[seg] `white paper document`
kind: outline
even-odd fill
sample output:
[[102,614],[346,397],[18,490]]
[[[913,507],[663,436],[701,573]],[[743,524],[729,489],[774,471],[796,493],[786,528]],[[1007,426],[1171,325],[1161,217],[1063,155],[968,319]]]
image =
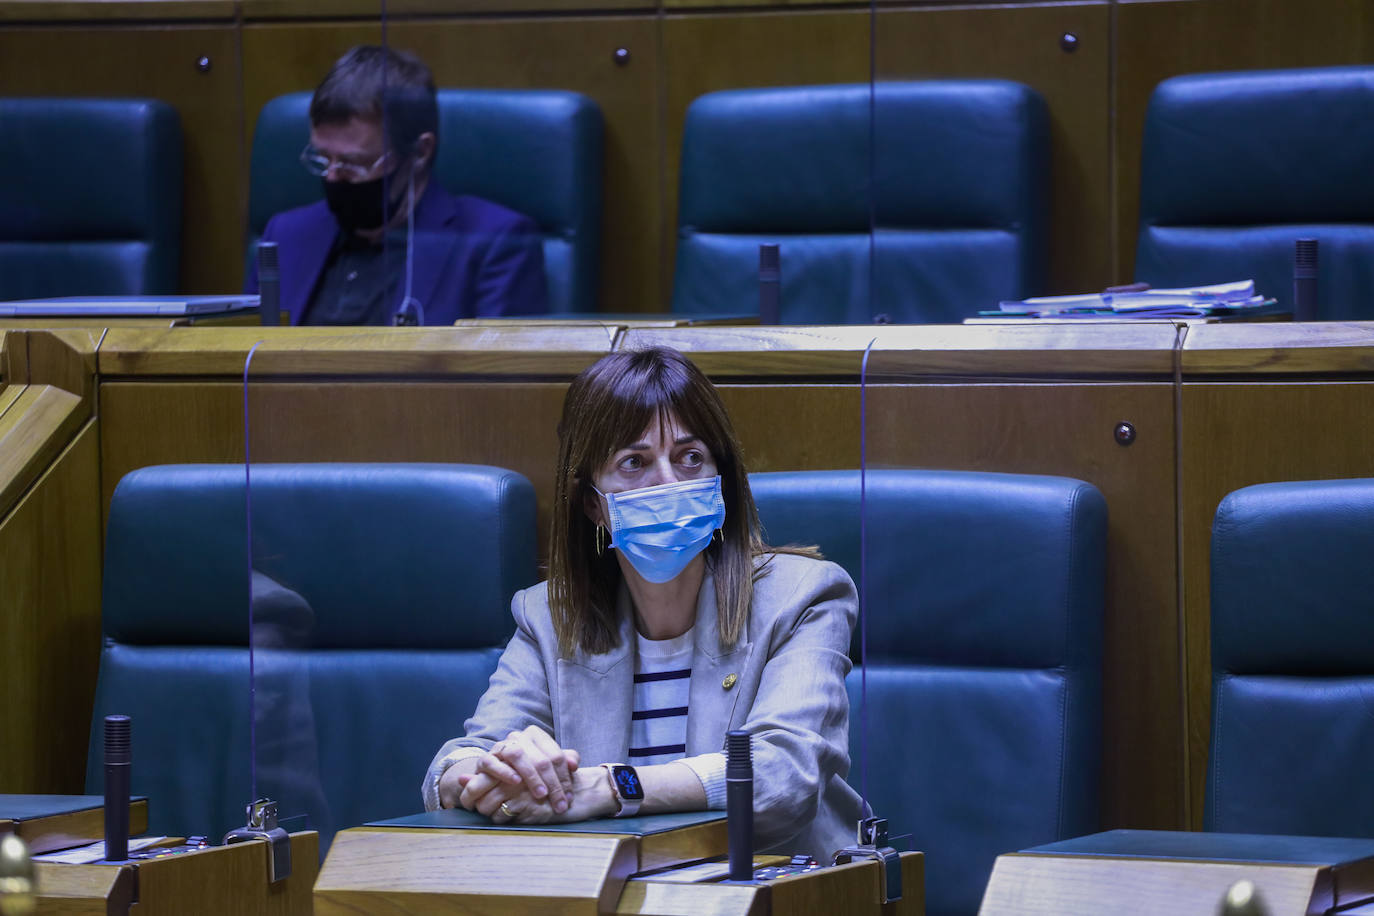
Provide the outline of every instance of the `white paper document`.
[[[102,840],[88,845],[60,851],[36,855],[32,857],[34,861],[73,864],[88,864],[101,861],[105,858],[105,845]],[[147,848],[168,839],[164,836],[150,836],[146,837],[132,838],[128,841],[128,851],[133,852]]]

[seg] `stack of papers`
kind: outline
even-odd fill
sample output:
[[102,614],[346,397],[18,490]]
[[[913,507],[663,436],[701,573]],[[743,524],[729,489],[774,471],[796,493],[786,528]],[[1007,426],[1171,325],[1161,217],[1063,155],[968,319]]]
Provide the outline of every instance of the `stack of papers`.
[[[94,843],[62,851],[34,855],[32,860],[40,862],[54,862],[68,864],[88,864],[105,860],[105,845],[102,840]],[[129,839],[127,848],[130,853],[144,849],[166,840],[166,836],[149,836]]]
[[1105,317],[1128,318],[1173,318],[1250,315],[1276,311],[1276,300],[1255,294],[1253,279],[1192,288],[1146,289],[1065,296],[1043,297],[1001,302],[999,310],[979,312],[985,316],[1012,317],[1097,318]]

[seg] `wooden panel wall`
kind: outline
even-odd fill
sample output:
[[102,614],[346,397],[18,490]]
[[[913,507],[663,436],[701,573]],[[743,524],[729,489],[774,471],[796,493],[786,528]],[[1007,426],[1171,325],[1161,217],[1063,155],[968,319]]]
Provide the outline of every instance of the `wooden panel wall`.
[[[1115,274],[1111,263],[1110,226],[1110,192],[1111,40],[1111,6],[1104,2],[879,11],[875,26],[877,35],[875,69],[879,79],[1000,77],[1026,83],[1042,94],[1049,108],[1051,132],[1051,231],[1047,291],[1066,292],[1103,288]],[[1070,32],[1078,39],[1072,51],[1065,51],[1061,38]]]
[[1212,522],[1222,497],[1240,487],[1269,482],[1374,476],[1374,383],[1367,381],[1303,381],[1286,384],[1262,381],[1184,382],[1181,401],[1182,487],[1181,497],[1184,593],[1190,768],[1198,777],[1191,781],[1193,826],[1201,829],[1205,786],[1203,782],[1210,739],[1210,542]]
[[[868,435],[869,465],[988,471],[1066,476],[1089,481],[1103,493],[1109,508],[1106,616],[1104,623],[1102,825],[1173,830],[1184,823],[1184,734],[1179,722],[1182,706],[1176,583],[1174,484],[1173,385],[1164,382],[1129,384],[1057,384],[913,384],[877,387],[870,392]],[[1114,441],[1113,428],[1124,420],[1136,428],[1137,440],[1126,448]]]
[[[534,484],[542,555],[552,500],[557,445],[555,432],[567,382],[532,383],[414,382],[278,382],[251,385],[247,402],[251,420],[249,436],[252,462],[317,461],[406,461],[492,464],[521,472]],[[244,389],[237,382],[112,382],[102,385],[103,440],[102,503],[106,507],[118,481],[131,470],[155,463],[244,462]]]
[[664,145],[662,151],[661,184],[664,199],[659,239],[660,275],[659,302],[670,303],[676,238],[678,183],[683,121],[689,103],[703,93],[730,88],[866,82],[869,78],[869,23],[866,11],[826,11],[709,15],[673,15],[664,19],[662,84]]
[[74,793],[82,790],[100,639],[100,518],[98,476],[99,452],[94,407],[94,343],[83,331],[66,331],[33,340],[29,333],[11,331],[0,335],[0,362],[6,382],[0,389],[0,612],[0,697],[5,705],[0,717],[0,793]]
[[1132,277],[1139,206],[1140,151],[1145,113],[1151,91],[1160,81],[1176,75],[1209,71],[1303,67],[1374,62],[1374,7],[1362,0],[1121,0],[1117,4],[1115,114],[1113,122],[1116,267],[1114,277]]
[[[722,88],[925,76],[998,77],[1024,81],[1041,91],[1050,105],[1054,148],[1050,292],[1083,291],[1132,278],[1141,128],[1149,93],[1163,77],[1206,70],[1348,63],[1374,60],[1374,12],[1364,0],[1093,0],[1052,3],[1024,0],[995,3],[883,3],[871,24],[866,2],[817,3],[782,0],[407,0],[388,4],[387,41],[422,53],[443,85],[567,88],[585,92],[601,105],[607,120],[601,305],[605,311],[653,311],[666,307],[671,286],[680,130],[685,107],[696,94]],[[378,0],[113,0],[0,0],[0,94],[149,95],[166,99],[180,110],[187,135],[185,291],[220,292],[239,288],[247,191],[247,151],[256,114],[264,100],[284,92],[314,87],[333,58],[354,42],[382,40]],[[617,47],[630,51],[627,65],[612,62]],[[212,61],[207,73],[195,68],[202,54]],[[1065,33],[1077,38],[1070,52],[1060,40]]]
[[91,420],[0,524],[0,659],[0,680],[3,684],[4,712],[0,717],[0,790],[9,793],[79,793],[83,790],[91,713],[100,647],[100,511],[98,483],[98,436]]
[[[129,96],[159,98],[174,106],[180,115],[185,143],[181,288],[187,293],[217,293],[241,289],[243,229],[246,218],[246,173],[243,167],[242,93],[237,28],[231,23],[188,22],[171,25],[16,25],[0,27],[0,95],[57,96]],[[100,149],[89,149],[90,168],[100,169]],[[210,60],[210,70],[201,73],[195,64],[202,56]],[[125,176],[109,175],[111,181],[121,181]]]

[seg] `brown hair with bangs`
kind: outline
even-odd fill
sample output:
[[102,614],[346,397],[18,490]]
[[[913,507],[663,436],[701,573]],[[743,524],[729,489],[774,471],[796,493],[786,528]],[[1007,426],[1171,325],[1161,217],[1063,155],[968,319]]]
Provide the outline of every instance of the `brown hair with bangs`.
[[595,472],[617,451],[633,443],[652,424],[674,417],[709,450],[721,478],[725,517],[720,540],[713,539],[704,553],[714,579],[720,639],[726,647],[736,644],[746,627],[755,575],[754,557],[771,549],[764,544],[738,441],[718,392],[701,371],[680,352],[665,347],[612,353],[579,374],[568,390],[559,427],[559,460],[551,527],[548,595],[561,656],[570,657],[579,649],[588,654],[606,653],[618,645],[617,594],[621,579],[619,563],[611,550],[598,555],[595,546],[595,525],[585,511]]

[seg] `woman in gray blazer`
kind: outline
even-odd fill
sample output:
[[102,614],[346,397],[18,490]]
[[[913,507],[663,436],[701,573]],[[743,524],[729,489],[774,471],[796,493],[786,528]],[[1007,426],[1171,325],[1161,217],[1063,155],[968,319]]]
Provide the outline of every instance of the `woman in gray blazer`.
[[848,769],[847,651],[857,612],[856,591],[847,573],[807,548],[771,548],[764,543],[737,440],[718,393],[701,372],[678,351],[661,348],[608,355],[578,376],[569,388],[562,415],[548,581],[514,595],[515,633],[463,735],[440,748],[421,786],[427,809],[460,806],[489,816],[494,822],[526,824],[725,807],[724,736],[731,729],[752,733],[756,847],[825,858],[852,842],[863,805],[845,781]]

